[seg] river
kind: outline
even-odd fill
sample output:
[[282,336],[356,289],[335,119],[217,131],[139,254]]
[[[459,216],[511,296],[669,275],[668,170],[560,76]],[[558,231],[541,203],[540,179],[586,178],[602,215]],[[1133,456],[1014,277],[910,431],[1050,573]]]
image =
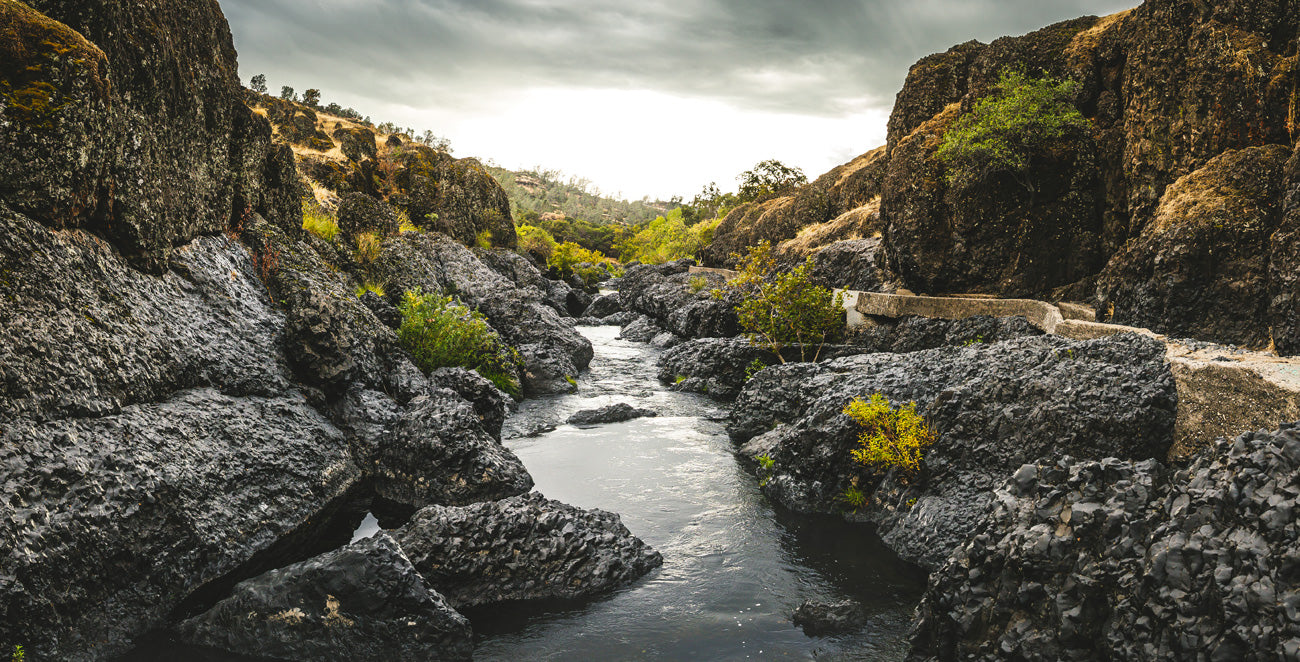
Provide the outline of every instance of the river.
[[[837,520],[777,512],[760,493],[755,478],[738,462],[721,421],[727,410],[704,396],[671,391],[655,379],[658,349],[617,339],[618,327],[587,327],[580,330],[595,346],[595,357],[576,394],[530,399],[506,422],[505,444],[521,457],[543,495],[574,505],[618,512],[629,529],[664,555],[664,566],[634,584],[591,603],[469,611],[478,638],[475,660],[730,660],[753,659],[901,660],[911,616],[925,584],[921,571],[898,560],[868,529]],[[811,639],[789,622],[790,613],[805,599],[833,601],[853,597],[865,606],[871,620],[859,635]],[[585,429],[559,424],[575,412],[620,402],[655,410],[660,416]],[[553,426],[557,429],[534,436],[522,436]]]

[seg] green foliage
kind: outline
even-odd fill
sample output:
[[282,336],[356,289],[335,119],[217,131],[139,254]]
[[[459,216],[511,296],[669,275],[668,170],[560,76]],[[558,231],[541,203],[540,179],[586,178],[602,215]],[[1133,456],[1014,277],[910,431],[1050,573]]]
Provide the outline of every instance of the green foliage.
[[382,298],[386,296],[385,288],[385,284],[367,280],[356,288],[354,290],[355,296],[359,297],[363,296],[366,292],[372,292]]
[[739,204],[738,195],[731,193],[724,193],[719,190],[715,182],[710,182],[690,203],[681,205],[684,221],[689,226],[697,223],[711,221],[719,221],[726,216],[729,211]]
[[755,375],[768,367],[766,363],[759,358],[755,358],[746,368],[746,381],[751,380]]
[[618,247],[622,262],[638,261],[648,264],[660,264],[688,257],[695,257],[702,248],[712,242],[713,232],[719,221],[701,223],[688,227],[684,220],[682,207],[658,217],[623,240]]
[[755,456],[753,459],[759,464],[760,486],[765,486],[775,472],[776,461],[766,453]]
[[403,233],[412,232],[419,233],[421,230],[411,222],[408,212],[404,209],[399,209],[397,212],[399,223],[399,233]]
[[576,274],[588,288],[600,281],[602,277],[611,271],[608,265],[609,259],[599,253],[584,248],[572,242],[566,242],[555,247],[547,261],[548,266],[555,268],[563,274]]
[[949,166],[948,180],[955,185],[977,184],[991,174],[999,172],[1009,173],[1022,185],[1033,191],[1032,162],[1069,137],[1086,134],[1090,125],[1073,103],[1079,85],[1071,80],[1059,80],[1048,77],[1033,78],[1018,70],[1003,70],[996,92],[980,100],[971,112],[963,116],[947,131],[936,156]]
[[265,74],[256,74],[250,80],[249,88],[259,94],[267,94],[267,79]]
[[15,645],[11,657],[11,662],[25,662],[26,658],[26,653],[24,647],[20,645]]
[[486,250],[491,250],[493,246],[492,240],[493,238],[490,230],[485,229],[476,234],[475,245],[479,248]]
[[455,302],[451,296],[424,293],[417,288],[406,292],[399,307],[403,319],[397,336],[404,348],[411,353],[419,367],[427,372],[443,367],[466,367],[474,370],[505,392],[516,398],[521,396],[520,385],[515,375],[522,369],[523,362],[516,350],[506,344],[488,325],[481,314]]
[[969,339],[963,342],[963,347],[967,347],[979,344],[985,343],[986,341],[983,335],[977,335],[975,338]]
[[708,279],[703,276],[699,276],[697,275],[690,278],[688,282],[689,289],[693,294],[698,293],[708,286]]
[[338,234],[339,230],[336,219],[318,204],[314,197],[304,197],[302,201],[303,229],[327,241],[334,241]]
[[840,495],[840,499],[845,505],[848,508],[855,512],[866,506],[869,502],[868,496],[856,485],[850,485],[843,490]]
[[741,173],[736,179],[741,183],[737,200],[741,203],[756,201],[782,194],[807,183],[807,178],[801,169],[787,166],[775,159],[759,162],[754,169]]
[[[777,273],[770,242],[764,241],[750,251],[738,264],[739,275],[728,283],[729,287],[741,293],[744,301],[736,308],[741,326],[754,344],[768,348],[784,363],[781,351],[786,345],[799,343],[801,360],[817,360],[825,343],[834,339],[842,332],[844,325],[843,294],[812,283],[810,276],[813,265],[811,257],[802,265],[786,273]],[[815,346],[815,352],[809,358],[808,349]]]
[[310,107],[317,107],[321,97],[321,93],[319,89],[313,89],[308,89],[303,92],[302,103]]
[[569,375],[565,375],[565,380],[572,386],[577,386],[577,381],[574,377]]
[[531,225],[521,225],[516,227],[518,251],[523,255],[533,254],[548,262],[557,246],[557,242],[551,234],[545,230]]
[[678,374],[680,375],[676,375],[675,379],[674,384],[680,384],[686,380],[687,376]]
[[860,448],[852,450],[852,458],[855,462],[874,468],[885,470],[895,469],[905,476],[915,475],[920,469],[924,450],[934,443],[935,436],[921,416],[917,414],[915,401],[899,407],[892,407],[888,399],[880,393],[875,393],[868,399],[856,398],[844,408],[843,412],[864,428],[859,437]]

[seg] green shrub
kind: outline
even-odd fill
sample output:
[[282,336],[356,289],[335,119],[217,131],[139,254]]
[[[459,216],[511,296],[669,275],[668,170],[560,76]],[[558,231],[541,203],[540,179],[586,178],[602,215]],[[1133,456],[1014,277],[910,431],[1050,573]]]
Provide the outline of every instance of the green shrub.
[[636,228],[617,245],[623,262],[638,261],[648,264],[659,264],[697,255],[700,249],[712,242],[713,232],[719,223],[720,219],[699,223],[688,227],[684,220],[682,208],[678,208],[656,218],[643,227]]
[[354,254],[357,261],[365,266],[378,259],[382,250],[382,244],[378,235],[374,232],[364,232],[356,235],[356,250]]
[[950,183],[963,185],[979,182],[995,172],[1008,172],[1023,186],[1033,192],[1032,163],[1035,157],[1045,154],[1055,145],[1072,136],[1085,135],[1090,125],[1073,103],[1079,86],[1075,81],[1049,78],[1033,78],[1018,70],[1003,70],[996,92],[980,100],[971,112],[959,118],[947,132],[936,155],[949,166],[948,178]]
[[858,440],[861,447],[852,451],[852,458],[856,463],[883,470],[897,469],[903,476],[913,476],[919,471],[925,449],[934,443],[935,436],[921,416],[917,412],[915,402],[893,408],[888,399],[880,393],[876,393],[866,400],[857,397],[842,410],[863,428]]
[[[802,265],[786,273],[778,274],[769,242],[765,241],[751,248],[749,253],[738,265],[739,275],[728,284],[743,295],[743,301],[736,308],[741,326],[754,344],[767,348],[783,363],[782,349],[789,344],[799,344],[801,361],[817,360],[825,343],[838,337],[844,327],[843,294],[812,283],[810,276],[813,266],[811,257]],[[811,357],[807,355],[811,346],[816,348]]]
[[520,385],[515,375],[522,369],[522,361],[516,350],[506,344],[488,325],[481,314],[455,302],[451,296],[424,293],[417,288],[405,293],[399,308],[403,319],[397,334],[403,347],[412,354],[417,365],[426,372],[443,367],[465,367],[474,370],[505,392],[516,398],[521,396]]
[[525,255],[532,253],[549,262],[551,256],[558,244],[549,232],[543,229],[530,225],[521,225],[516,228],[518,251]]
[[553,267],[565,274],[574,273],[574,267],[580,263],[600,264],[609,259],[601,254],[584,248],[574,242],[566,242],[557,246],[553,251],[547,262],[548,266]]
[[760,486],[765,486],[775,472],[776,461],[766,453],[758,455],[753,458],[759,466]]
[[769,366],[760,358],[756,358],[747,366],[746,373],[746,381],[750,380],[757,374]]
[[493,238],[492,234],[490,230],[485,229],[477,234],[475,240],[475,245],[479,248],[486,250],[490,250],[494,247],[492,242]]
[[692,293],[698,293],[708,286],[708,280],[703,276],[694,276],[689,279],[689,288]]
[[327,241],[332,241],[337,237],[339,230],[336,219],[319,205],[313,197],[304,197],[302,201],[303,229]]
[[359,297],[363,296],[366,292],[372,292],[382,298],[386,295],[385,286],[383,283],[378,283],[367,280],[356,288],[354,290],[355,296]]
[[843,490],[840,495],[840,500],[844,503],[846,507],[856,512],[867,505],[870,502],[868,496],[856,485],[851,485]]

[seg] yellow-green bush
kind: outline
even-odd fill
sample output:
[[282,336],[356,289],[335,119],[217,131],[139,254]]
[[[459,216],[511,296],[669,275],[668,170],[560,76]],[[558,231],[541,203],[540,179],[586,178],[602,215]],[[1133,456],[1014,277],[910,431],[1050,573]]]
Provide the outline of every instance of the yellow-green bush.
[[557,246],[557,242],[550,233],[543,229],[530,225],[521,225],[516,228],[518,251],[522,254],[534,254],[548,262]]
[[474,370],[505,392],[517,398],[522,394],[516,375],[524,364],[517,351],[505,343],[487,323],[481,314],[455,302],[451,296],[424,293],[417,288],[405,293],[399,309],[403,319],[397,333],[399,340],[421,369],[427,372],[443,367],[464,367]]
[[373,232],[364,232],[356,236],[356,249],[355,256],[358,262],[362,264],[368,264],[378,259],[382,249],[382,244],[377,234]]
[[852,459],[857,463],[881,470],[895,469],[907,476],[915,475],[920,469],[924,450],[934,443],[935,435],[917,411],[915,402],[893,408],[888,398],[877,392],[868,399],[856,398],[844,408],[843,412],[864,428],[859,437],[860,448],[852,450]]
[[836,338],[844,328],[843,294],[815,284],[811,281],[812,258],[802,265],[786,273],[777,273],[769,242],[754,246],[738,266],[739,275],[728,282],[728,287],[742,295],[743,301],[736,308],[740,323],[753,344],[767,348],[785,362],[781,351],[786,345],[798,344],[802,360],[816,361],[824,344]]

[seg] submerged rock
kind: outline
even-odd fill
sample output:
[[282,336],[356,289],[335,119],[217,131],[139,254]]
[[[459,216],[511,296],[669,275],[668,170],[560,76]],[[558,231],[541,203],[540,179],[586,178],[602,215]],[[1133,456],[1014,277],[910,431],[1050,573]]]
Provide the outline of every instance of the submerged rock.
[[616,514],[600,510],[583,510],[534,494],[464,507],[431,506],[417,513],[408,524],[393,535],[430,586],[444,595],[453,606],[461,608],[525,600],[585,598],[631,582],[662,564],[662,556],[629,532]]
[[426,660],[471,660],[474,642],[469,621],[449,606],[442,596],[430,590],[394,540],[384,532],[334,551],[239,583],[230,594],[206,612],[183,622],[175,629],[180,641],[243,655],[298,660],[385,660],[418,662]]
[[580,411],[570,416],[567,422],[572,425],[585,426],[622,422],[644,417],[657,417],[658,413],[651,410],[636,408],[626,403],[619,403],[597,409]]
[[[1066,454],[1087,458],[1116,457],[1135,459],[1163,457],[1171,443],[1177,396],[1162,344],[1142,336],[1129,334],[1079,343],[1052,336],[1013,339],[1002,343],[901,354],[874,354],[848,357],[817,364],[794,364],[764,369],[746,384],[734,407],[728,429],[746,458],[766,454],[775,461],[763,491],[782,505],[803,512],[838,512],[850,508],[843,495],[853,486],[868,498],[857,514],[878,522],[883,540],[904,558],[933,569],[969,538],[995,487],[1024,463]],[[897,405],[913,401],[938,438],[925,452],[924,471],[916,477],[870,469],[851,460],[862,428],[840,412],[852,399],[881,393]]]
[[1003,484],[971,540],[932,575],[913,630],[909,660],[1099,659],[1150,660],[1164,659],[1287,660],[1300,657],[1300,586],[1296,574],[1300,536],[1297,478],[1300,474],[1300,423],[1271,432],[1252,432],[1224,441],[1181,471],[1150,461],[1049,459],[1024,466]]
[[829,603],[808,600],[804,602],[793,612],[792,621],[795,625],[800,626],[808,636],[817,636],[843,634],[861,629],[867,622],[866,613],[860,604],[851,600]]

